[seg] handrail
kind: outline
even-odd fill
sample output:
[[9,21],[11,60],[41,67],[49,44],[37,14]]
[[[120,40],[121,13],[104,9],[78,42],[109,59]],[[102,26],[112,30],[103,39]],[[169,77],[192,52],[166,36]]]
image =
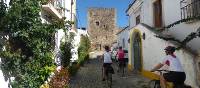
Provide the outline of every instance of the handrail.
[[181,2],[180,0],[180,4],[181,8],[180,6],[181,12],[181,19],[187,19],[188,18],[200,16],[200,0],[193,0],[190,2],[185,1],[187,0],[182,0]]

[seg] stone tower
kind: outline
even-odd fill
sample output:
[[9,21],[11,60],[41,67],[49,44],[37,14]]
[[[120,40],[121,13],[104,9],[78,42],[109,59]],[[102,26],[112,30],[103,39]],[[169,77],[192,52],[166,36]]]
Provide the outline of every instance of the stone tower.
[[116,23],[116,10],[113,8],[89,8],[88,13],[88,30],[91,42],[91,46],[92,50],[95,50],[102,51],[105,45],[111,46],[112,43],[116,41],[117,36],[116,35],[117,30]]

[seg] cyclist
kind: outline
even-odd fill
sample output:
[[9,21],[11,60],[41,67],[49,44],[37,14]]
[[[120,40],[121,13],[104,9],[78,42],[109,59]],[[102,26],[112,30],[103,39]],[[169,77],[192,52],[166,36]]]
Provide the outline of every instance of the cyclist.
[[186,78],[185,72],[184,71],[178,58],[174,53],[175,51],[175,47],[171,46],[168,46],[164,49],[167,56],[163,58],[165,59],[161,60],[163,61],[161,62],[154,67],[151,71],[154,71],[159,69],[165,65],[168,66],[168,70],[169,72],[167,73],[162,74],[164,75],[160,75],[161,88],[166,88],[166,81],[169,82],[173,82],[175,84],[182,84],[180,85],[184,84],[184,82]]
[[123,51],[121,46],[120,46],[116,54],[116,55],[118,59],[119,66],[118,70],[119,72],[119,69],[125,67],[125,60],[124,55],[125,57],[124,51]]
[[105,47],[105,51],[103,55],[103,60],[102,58],[103,62],[103,71],[102,69],[103,73],[103,77],[102,81],[105,81],[106,70],[108,66],[110,66],[112,63],[111,57],[111,53],[109,52],[110,50],[109,51],[109,46],[105,46],[104,49]]

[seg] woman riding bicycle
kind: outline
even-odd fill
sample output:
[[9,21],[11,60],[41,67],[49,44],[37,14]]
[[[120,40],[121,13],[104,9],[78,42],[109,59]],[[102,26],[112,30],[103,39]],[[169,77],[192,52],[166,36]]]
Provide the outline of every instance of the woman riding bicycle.
[[102,58],[103,62],[103,77],[102,81],[105,81],[106,70],[108,66],[109,67],[112,63],[111,57],[111,53],[108,51],[110,51],[108,46],[105,46],[105,51],[103,55],[103,60]]
[[165,65],[168,66],[168,71],[170,72],[166,73],[162,74],[164,75],[160,75],[161,88],[166,88],[166,81],[168,82],[172,82],[172,83],[181,85],[185,83],[184,82],[186,78],[185,72],[184,71],[178,58],[174,53],[175,51],[175,47],[171,46],[168,46],[164,49],[167,56],[161,61],[163,62],[161,62],[154,67],[151,71],[155,71],[159,69]]

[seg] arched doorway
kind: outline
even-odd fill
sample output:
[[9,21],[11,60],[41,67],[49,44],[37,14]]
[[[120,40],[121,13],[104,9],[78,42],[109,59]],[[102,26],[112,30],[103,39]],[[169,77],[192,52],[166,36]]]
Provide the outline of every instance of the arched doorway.
[[133,62],[134,70],[138,72],[141,72],[142,70],[142,66],[141,53],[141,38],[139,32],[136,32],[134,37],[133,40]]

